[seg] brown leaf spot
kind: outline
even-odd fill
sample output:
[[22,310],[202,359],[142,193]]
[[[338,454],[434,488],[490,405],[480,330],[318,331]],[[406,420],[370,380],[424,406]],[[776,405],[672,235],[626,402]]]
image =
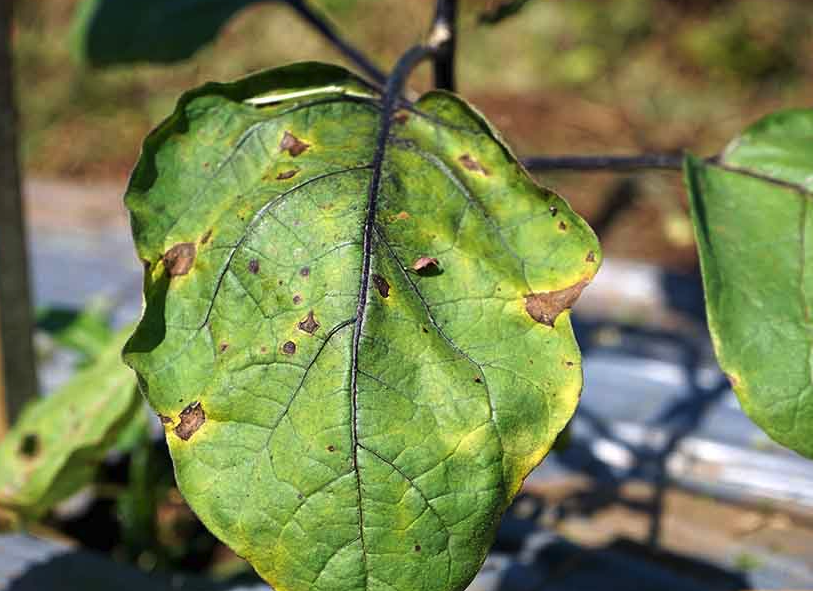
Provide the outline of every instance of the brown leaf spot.
[[258,260],[256,259],[251,259],[248,264],[248,269],[249,273],[257,275],[256,274],[259,272],[260,268],[260,264]]
[[211,237],[212,233],[212,229],[208,229],[201,238],[200,241],[200,245],[204,245],[208,242]]
[[302,299],[301,295],[297,294],[295,294],[292,299],[293,303],[296,305],[300,304],[302,300]]
[[405,124],[409,118],[409,114],[405,111],[402,110],[395,114],[393,121],[398,124],[401,125]]
[[330,445],[326,448],[327,450],[327,451],[331,452],[331,453],[336,451],[336,450],[335,446],[331,445]]
[[595,262],[595,254],[593,251],[589,251],[585,259],[586,262]]
[[171,417],[165,415],[159,414],[157,415],[161,423],[165,425],[170,424],[172,424],[173,421],[172,421]]
[[283,353],[287,354],[288,355],[293,355],[296,351],[296,344],[292,341],[288,341],[283,344],[282,349]]
[[299,169],[292,169],[287,171],[281,172],[276,176],[276,180],[286,180],[291,178],[296,175],[299,171]]
[[166,271],[171,277],[186,275],[191,268],[194,262],[196,254],[196,248],[194,243],[188,242],[186,243],[180,243],[175,245],[165,253],[162,257]]
[[315,319],[313,310],[310,310],[307,315],[307,317],[298,323],[298,328],[303,331],[309,334],[314,334],[316,330],[321,326]]
[[180,438],[185,441],[189,440],[205,422],[206,419],[205,414],[200,402],[193,402],[186,407],[179,415],[179,423],[174,429],[174,433]]
[[478,161],[469,154],[464,154],[457,159],[466,169],[471,171],[478,172],[486,176],[490,174],[488,170],[481,165]]
[[262,346],[260,349],[261,354],[266,354],[268,350],[266,346]]
[[568,230],[567,229],[567,225],[562,221],[560,221],[558,225],[559,230],[564,231]]
[[565,361],[565,365],[568,367],[572,367],[574,364],[574,362],[572,361]]
[[28,460],[35,458],[40,452],[41,445],[39,436],[35,433],[26,433],[23,437],[19,445],[18,451],[21,456]]
[[222,353],[226,351],[228,349],[229,345],[228,343],[224,342],[219,345],[219,351]]
[[479,384],[483,383],[483,381],[481,377],[478,376],[474,378],[474,382]]
[[395,215],[396,219],[404,221],[410,219],[410,216],[411,217],[409,213],[405,211],[402,211]]
[[731,374],[725,373],[726,377],[730,383],[733,389],[738,387],[740,382],[739,381],[738,377]]
[[388,298],[390,290],[390,286],[385,278],[377,274],[372,274],[372,281],[382,298]]
[[288,151],[291,156],[295,157],[299,155],[309,148],[310,144],[306,143],[295,136],[288,131],[285,131],[279,146],[280,151]]
[[412,268],[414,271],[419,272],[425,270],[429,271],[435,269],[439,269],[439,262],[437,258],[431,257],[422,256],[413,263]]
[[306,266],[301,268],[299,272],[300,276],[304,277],[308,277],[310,274],[310,268]]
[[537,322],[553,327],[556,319],[563,310],[568,309],[575,303],[584,288],[589,282],[585,279],[571,286],[560,290],[548,292],[542,292],[526,296],[525,301],[527,313]]
[[421,550],[421,546],[417,544],[414,546],[414,550],[417,552],[420,552]]

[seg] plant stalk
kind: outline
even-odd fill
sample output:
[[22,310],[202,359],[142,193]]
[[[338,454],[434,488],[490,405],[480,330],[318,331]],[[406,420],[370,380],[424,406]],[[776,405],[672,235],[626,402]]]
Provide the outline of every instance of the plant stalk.
[[312,26],[329,41],[346,57],[358,67],[377,84],[382,85],[387,82],[387,75],[373,64],[371,60],[349,42],[341,37],[335,29],[331,26],[326,18],[309,6],[306,0],[288,0],[291,7],[307,22]]
[[30,295],[23,206],[20,185],[20,173],[17,150],[17,116],[15,107],[13,85],[13,68],[11,52],[12,0],[0,1],[0,354],[3,358],[0,362],[0,406],[4,406],[4,425],[0,425],[0,432],[17,419],[25,403],[38,395],[33,340],[33,309]]
[[456,0],[437,0],[436,9],[432,30],[433,32],[441,29],[445,29],[446,40],[439,45],[434,55],[434,79],[436,88],[451,91],[456,90],[455,77],[456,25],[458,8]]
[[629,171],[647,169],[682,170],[683,164],[683,155],[679,153],[673,153],[655,154],[628,155],[627,156],[605,155],[593,155],[589,156],[573,155],[530,157],[522,159],[523,165],[531,172],[562,170],[595,171]]

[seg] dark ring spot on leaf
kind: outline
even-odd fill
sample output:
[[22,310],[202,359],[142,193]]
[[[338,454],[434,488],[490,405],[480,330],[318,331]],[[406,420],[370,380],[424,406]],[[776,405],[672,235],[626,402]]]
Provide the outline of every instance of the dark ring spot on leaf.
[[550,206],[549,209],[550,212],[552,217],[554,217],[556,216],[558,212],[558,208],[554,206]]
[[415,261],[412,266],[412,269],[420,275],[425,276],[433,276],[441,273],[439,262],[437,258],[422,256]]
[[302,302],[302,298],[299,294],[295,294],[292,299],[292,300],[295,305],[297,305]]
[[32,459],[38,455],[40,451],[40,440],[38,435],[34,433],[28,433],[23,436],[19,446],[19,454],[23,456],[27,459]]
[[300,269],[300,275],[303,277],[307,277],[310,275],[310,271],[309,267],[306,266]]
[[589,251],[585,259],[586,262],[595,262],[595,254],[593,251]]
[[306,143],[295,136],[288,131],[285,131],[279,146],[280,151],[288,151],[291,156],[295,157],[299,155],[309,148],[310,144]]
[[463,154],[459,159],[460,163],[468,170],[481,173],[486,176],[490,174],[488,170],[481,165],[478,161],[469,154]]
[[276,180],[286,180],[291,178],[296,175],[299,171],[298,169],[292,169],[287,171],[281,172],[276,176]]
[[314,334],[316,330],[321,326],[315,319],[313,310],[310,310],[307,315],[307,317],[298,323],[298,328],[303,331],[309,334]]
[[259,272],[260,266],[259,261],[256,259],[251,259],[248,264],[248,271],[252,274],[256,274]]
[[421,550],[421,546],[416,544],[414,547],[414,549],[416,552],[420,552]]
[[372,274],[372,281],[382,298],[388,298],[390,290],[390,285],[385,278],[377,274]]
[[553,327],[556,319],[561,312],[572,307],[578,298],[584,288],[588,284],[588,280],[583,280],[571,286],[560,290],[548,292],[542,292],[526,296],[525,300],[527,313],[537,322]]
[[186,243],[180,243],[175,245],[169,250],[162,257],[166,271],[171,277],[186,275],[191,268],[194,262],[196,254],[196,248],[194,243],[188,242]]
[[267,352],[267,348],[266,346],[262,346],[260,349],[261,354],[266,354]]
[[330,453],[335,452],[336,448],[334,447],[336,446],[330,445],[327,447],[327,451],[332,452]]
[[478,376],[474,378],[474,382],[479,384],[483,383],[483,381],[481,377]]
[[205,414],[200,402],[193,402],[186,407],[179,415],[179,423],[174,429],[174,433],[180,438],[185,441],[189,440],[205,422],[206,419]]
[[288,355],[293,355],[296,351],[296,344],[292,341],[288,341],[283,344],[282,349],[283,353],[287,354]]
[[558,225],[559,230],[564,231],[567,229],[567,225],[562,221],[560,221]]

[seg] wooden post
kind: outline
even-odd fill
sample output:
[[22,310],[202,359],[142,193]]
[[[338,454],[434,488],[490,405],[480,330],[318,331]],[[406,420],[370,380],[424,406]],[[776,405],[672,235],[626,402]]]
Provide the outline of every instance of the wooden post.
[[17,150],[17,114],[15,109],[11,49],[12,15],[13,0],[0,0],[0,357],[0,405],[5,408],[0,413],[0,418],[6,425],[0,425],[0,433],[17,418],[25,403],[35,397],[38,391],[35,369],[35,357],[33,345],[33,312],[30,294],[22,198],[20,188],[20,175]]

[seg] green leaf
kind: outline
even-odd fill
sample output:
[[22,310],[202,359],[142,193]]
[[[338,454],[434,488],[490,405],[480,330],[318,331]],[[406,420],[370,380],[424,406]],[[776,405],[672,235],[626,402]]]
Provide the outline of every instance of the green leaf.
[[575,410],[582,382],[579,351],[571,330],[569,307],[597,270],[601,256],[595,235],[561,198],[535,184],[482,116],[455,95],[432,91],[396,115],[383,159],[374,160],[382,102],[344,69],[320,64],[297,64],[224,85],[210,84],[183,96],[174,114],[148,137],[126,195],[138,253],[145,263],[145,312],[124,359],[137,370],[150,403],[163,419],[180,489],[202,521],[279,590],[463,590],[481,565],[500,517],[531,469],[541,461]]
[[55,504],[77,491],[91,480],[100,461],[117,440],[118,434],[141,409],[141,398],[136,391],[136,375],[120,360],[120,350],[129,331],[124,331],[116,337],[107,350],[94,364],[82,370],[59,391],[28,406],[12,429],[0,443],[0,508],[15,513],[24,519],[36,519]]
[[186,59],[201,47],[214,39],[221,28],[232,16],[245,7],[261,0],[83,0],[78,6],[73,25],[73,37],[74,49],[80,59],[97,67],[132,62],[146,61],[168,63]]
[[50,335],[56,343],[80,353],[83,357],[83,361],[88,362],[92,361],[107,349],[114,334],[109,325],[109,311],[104,303],[100,302],[82,310],[78,310],[63,308],[45,308],[37,312],[36,327]]
[[813,339],[813,203],[813,110],[790,110],[769,115],[753,125],[729,145],[718,162],[706,162],[690,156],[686,159],[685,170],[706,295],[708,322],[719,364],[728,376],[745,412],[776,441],[808,457],[813,457],[813,397],[811,343]]

